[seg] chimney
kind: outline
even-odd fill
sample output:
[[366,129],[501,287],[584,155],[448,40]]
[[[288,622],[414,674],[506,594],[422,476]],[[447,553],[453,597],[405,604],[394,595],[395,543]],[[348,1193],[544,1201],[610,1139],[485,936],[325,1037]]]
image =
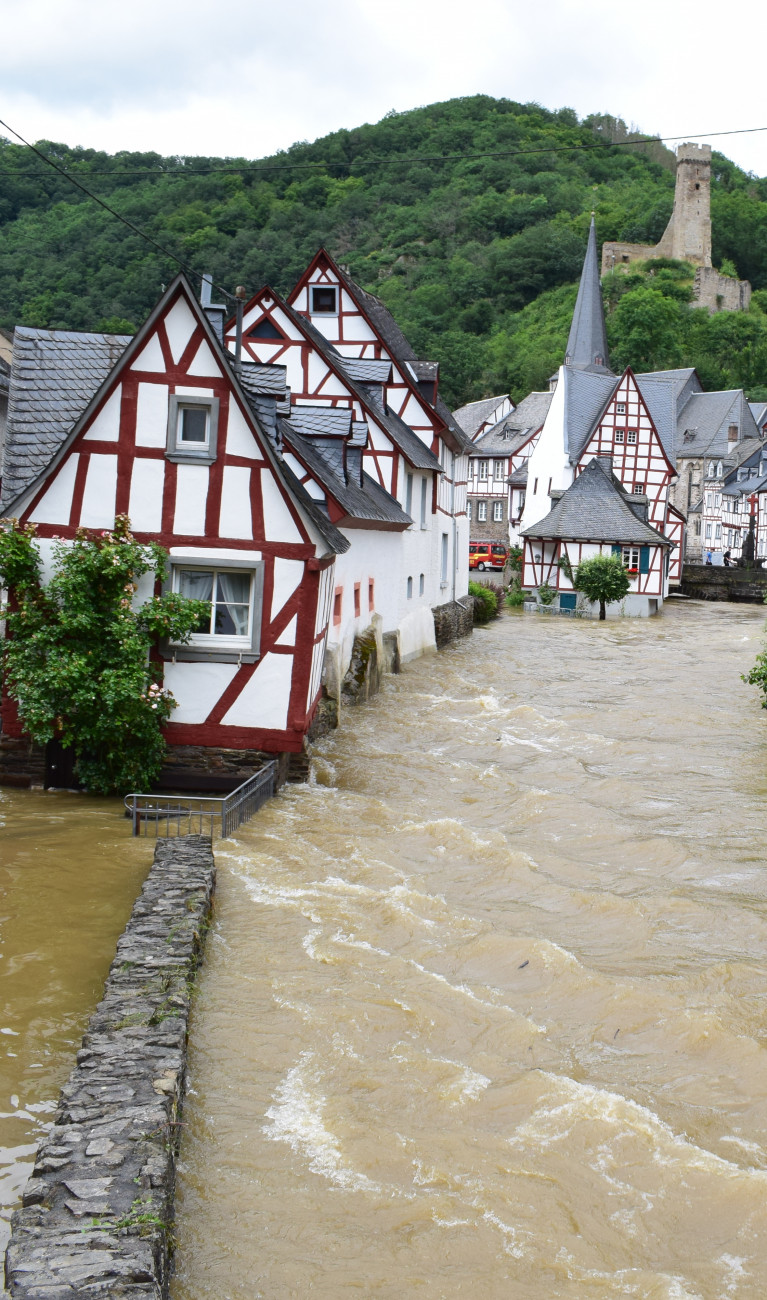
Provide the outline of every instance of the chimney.
[[202,276],[200,299],[201,305],[220,343],[224,345],[224,326],[226,318],[226,308],[224,304],[215,304],[211,303],[212,287],[212,276],[206,273]]

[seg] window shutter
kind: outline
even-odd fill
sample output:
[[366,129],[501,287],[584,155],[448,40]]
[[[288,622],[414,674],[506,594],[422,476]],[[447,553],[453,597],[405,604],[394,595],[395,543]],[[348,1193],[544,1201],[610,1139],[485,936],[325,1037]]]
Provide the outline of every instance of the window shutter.
[[649,573],[650,552],[650,546],[642,546],[640,549],[640,573],[645,574]]
[[618,544],[613,544],[611,549],[613,555],[622,555],[622,547]]

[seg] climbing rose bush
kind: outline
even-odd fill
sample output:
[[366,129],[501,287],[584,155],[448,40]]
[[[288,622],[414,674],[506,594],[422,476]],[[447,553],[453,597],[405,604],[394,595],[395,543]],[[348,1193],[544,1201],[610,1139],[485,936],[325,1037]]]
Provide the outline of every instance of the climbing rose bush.
[[176,704],[172,694],[160,684],[161,664],[150,663],[150,651],[160,637],[183,643],[209,611],[209,604],[176,594],[156,595],[135,609],[134,600],[140,577],[151,572],[160,583],[167,577],[167,554],[157,543],[140,544],[133,537],[128,516],[119,516],[112,531],[94,532],[79,528],[74,540],[55,542],[52,580],[43,585],[41,557],[34,526],[7,519],[0,524],[0,583],[9,597],[3,609],[7,633],[2,654],[6,690],[15,701],[26,733],[41,746],[55,737],[76,753],[76,773],[87,790],[103,794],[147,789],[159,775],[166,749],[162,728]]

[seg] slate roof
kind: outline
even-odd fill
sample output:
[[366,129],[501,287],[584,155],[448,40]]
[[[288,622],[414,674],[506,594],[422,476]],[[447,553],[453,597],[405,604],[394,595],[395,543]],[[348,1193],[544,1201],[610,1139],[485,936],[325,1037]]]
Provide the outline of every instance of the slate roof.
[[[261,364],[244,360],[239,363],[238,373],[240,380],[249,390],[262,394],[271,394],[283,398],[289,393],[287,386],[287,366],[279,364]],[[231,353],[229,359],[231,363]]]
[[567,343],[565,358],[565,366],[602,374],[611,374],[609,360],[597,249],[595,222],[592,215],[586,251],[573,317]]
[[523,535],[532,538],[601,542],[617,544],[660,545],[671,546],[670,541],[640,518],[631,505],[631,495],[625,492],[618,479],[613,475],[610,459],[594,457],[543,519],[523,530]]
[[472,402],[464,405],[453,412],[454,418],[468,436],[473,439],[481,425],[492,416],[495,411],[509,397],[504,394]]
[[714,456],[721,458],[731,452],[733,446],[728,441],[728,427],[732,422],[738,425],[740,432],[739,442],[759,436],[757,427],[742,390],[726,390],[710,393],[694,393],[684,405],[678,419],[676,450],[677,456],[688,457]]
[[336,407],[298,404],[291,407],[289,419],[291,428],[308,437],[329,437],[342,439],[351,435],[352,423],[352,411],[350,407]]
[[756,492],[764,491],[767,487],[767,474],[761,476],[751,477],[745,480],[732,482],[724,485],[721,489],[723,495],[738,496],[748,496]]
[[473,445],[470,456],[484,456],[499,453],[507,456],[513,454],[532,434],[542,427],[549,409],[553,395],[551,392],[533,392],[524,399],[516,409],[479,437]]
[[676,409],[677,391],[674,383],[658,375],[645,375],[635,375],[637,386],[656,428],[663,448],[672,464],[675,464],[675,449],[677,418]]
[[[404,512],[394,498],[364,472],[359,483],[352,475],[344,476],[342,468],[329,451],[327,443],[314,443],[310,437],[302,436],[294,426],[294,418],[292,413],[290,420],[281,420],[281,432],[285,445],[293,451],[317,480],[346,512],[346,518],[341,521],[341,526],[366,525],[404,530],[412,523],[411,517]],[[315,507],[322,508],[314,501]]]
[[748,404],[752,415],[756,424],[760,429],[767,421],[767,402],[762,402],[758,403],[754,402]]
[[46,467],[109,374],[130,341],[126,336],[43,330],[20,326],[15,331],[2,478],[2,505],[14,500]]
[[571,463],[577,464],[599,418],[616,388],[619,379],[612,375],[564,366],[560,382],[565,383],[565,425],[568,455]]
[[357,382],[384,385],[390,381],[392,368],[391,361],[366,358],[354,358],[343,356],[343,366],[346,373]]

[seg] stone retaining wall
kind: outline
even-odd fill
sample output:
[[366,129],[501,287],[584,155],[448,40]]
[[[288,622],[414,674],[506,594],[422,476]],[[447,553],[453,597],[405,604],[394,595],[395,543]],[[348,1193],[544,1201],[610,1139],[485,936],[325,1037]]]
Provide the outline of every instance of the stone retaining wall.
[[62,1091],[54,1125],[38,1150],[34,1170],[12,1222],[12,1233],[6,1254],[6,1284],[14,1300],[165,1299],[168,1289],[176,1155],[184,1087],[191,986],[200,960],[212,904],[215,868],[210,842],[196,837],[158,841],[153,866],[118,945],[101,1002],[89,1023],[75,1067]]
[[474,613],[474,598],[468,595],[457,600],[449,602],[433,609],[436,642],[438,649],[442,649],[453,640],[470,635],[473,629]]
[[680,587],[682,595],[704,600],[762,604],[767,593],[767,571],[763,569],[728,568],[721,566],[694,564],[684,564]]

